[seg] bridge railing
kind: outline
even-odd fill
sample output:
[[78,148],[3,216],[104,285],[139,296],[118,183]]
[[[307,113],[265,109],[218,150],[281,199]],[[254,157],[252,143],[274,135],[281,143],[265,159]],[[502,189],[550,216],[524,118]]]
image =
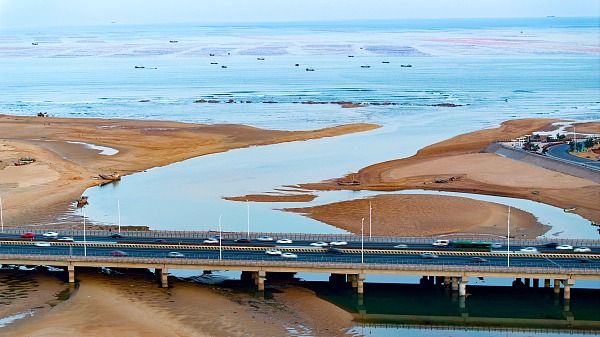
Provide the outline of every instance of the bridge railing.
[[0,264],[18,264],[18,261],[38,261],[42,264],[55,265],[59,266],[71,262],[105,262],[109,265],[123,263],[132,264],[139,264],[141,268],[154,264],[213,266],[217,269],[227,269],[228,266],[244,267],[295,267],[317,269],[346,269],[370,271],[374,274],[378,271],[401,270],[426,271],[437,271],[444,272],[451,271],[509,273],[567,274],[590,275],[596,275],[600,277],[600,266],[583,266],[577,263],[557,265],[551,263],[543,264],[528,262],[515,262],[509,267],[501,263],[471,264],[459,261],[421,261],[416,264],[414,260],[404,259],[380,259],[374,262],[357,263],[334,257],[305,257],[301,256],[292,261],[275,258],[268,256],[250,256],[241,258],[237,256],[233,259],[221,259],[214,255],[199,256],[192,258],[171,258],[161,254],[140,254],[134,257],[128,256],[122,257],[108,256],[104,253],[95,252],[86,256],[76,255],[49,254],[45,252],[29,251],[23,254],[16,254],[6,253],[0,254]]
[[[322,234],[255,232],[250,232],[251,240],[263,236],[270,236],[276,239],[285,238],[295,241],[327,241],[342,240],[353,242],[377,243],[385,243],[396,244],[400,243],[411,244],[421,244],[430,245],[435,239],[440,238],[455,240],[497,242],[505,246],[509,241],[504,237],[491,235],[469,234],[451,234],[432,237],[413,237],[363,236],[352,234]],[[168,230],[136,231],[124,231],[119,232],[125,237],[133,237],[143,239],[177,238],[188,239],[202,239],[212,237],[220,233],[213,231],[190,231]],[[549,242],[556,242],[560,244],[569,244],[575,246],[583,246],[600,247],[600,240],[596,239],[541,239],[537,238],[527,239],[511,239],[509,244],[517,246],[540,246]],[[23,229],[5,229],[3,233],[16,235],[31,231],[40,237],[51,228],[39,229],[25,228]],[[223,239],[231,240],[247,237],[247,232],[221,232]],[[90,237],[95,236],[106,237],[115,232],[104,230],[88,230],[85,234]],[[62,236],[84,236],[84,230],[55,230]]]

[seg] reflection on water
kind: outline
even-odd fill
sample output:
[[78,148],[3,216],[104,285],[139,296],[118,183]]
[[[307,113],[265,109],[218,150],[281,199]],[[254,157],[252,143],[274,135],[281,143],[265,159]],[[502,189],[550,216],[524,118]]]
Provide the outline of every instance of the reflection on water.
[[[354,335],[375,336],[388,336],[407,335],[414,336],[447,335],[476,336],[467,332],[487,331],[486,336],[507,335],[487,333],[494,331],[538,331],[546,335],[558,335],[564,333],[587,333],[600,331],[600,294],[597,290],[585,289],[572,289],[571,300],[564,301],[561,295],[555,295],[551,289],[522,287],[468,286],[466,299],[456,297],[448,288],[426,284],[365,284],[365,293],[360,296],[350,286],[324,282],[307,282],[303,285],[315,291],[319,296],[351,313],[358,324],[350,333]],[[461,331],[448,334],[448,330]]]

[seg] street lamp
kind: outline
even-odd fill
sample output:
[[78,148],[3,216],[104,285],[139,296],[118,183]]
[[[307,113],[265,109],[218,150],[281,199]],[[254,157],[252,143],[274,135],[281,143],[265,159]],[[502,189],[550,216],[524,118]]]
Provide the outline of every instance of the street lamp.
[[0,196],[0,219],[1,229],[2,233],[4,229],[3,219],[2,206],[2,200]]
[[86,237],[86,229],[85,212],[83,215],[83,231],[84,249],[84,256],[87,256],[87,252]]
[[364,218],[362,218],[361,225],[361,264],[364,264]]
[[249,205],[248,200],[246,200],[247,204],[247,238],[250,239],[250,220]]
[[372,230],[372,213],[371,200],[369,203],[369,238],[371,238]]
[[221,221],[222,213],[219,217],[219,260],[222,260],[222,236]]
[[121,224],[120,207],[120,199],[118,199],[118,232],[120,235],[121,231]]
[[510,205],[508,208],[507,233],[507,266],[510,267]]

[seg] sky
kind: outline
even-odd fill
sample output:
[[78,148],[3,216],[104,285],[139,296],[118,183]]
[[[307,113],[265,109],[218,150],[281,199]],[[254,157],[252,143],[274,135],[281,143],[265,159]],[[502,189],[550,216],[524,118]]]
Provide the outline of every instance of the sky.
[[123,24],[172,23],[270,22],[293,21],[330,21],[372,19],[435,18],[482,18],[505,17],[544,17],[550,15],[567,17],[600,16],[600,0],[209,0],[22,0],[0,0],[0,27],[7,28],[105,24],[113,22]]

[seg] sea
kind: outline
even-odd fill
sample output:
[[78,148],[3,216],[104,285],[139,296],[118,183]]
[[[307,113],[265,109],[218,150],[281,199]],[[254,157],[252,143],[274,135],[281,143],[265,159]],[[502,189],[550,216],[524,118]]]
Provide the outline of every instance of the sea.
[[[96,223],[148,226],[153,229],[273,232],[346,233],[345,231],[281,209],[370,197],[375,192],[319,192],[311,203],[261,203],[225,201],[222,197],[293,190],[296,184],[337,178],[371,164],[411,156],[420,148],[467,132],[499,126],[505,120],[524,118],[553,118],[579,122],[600,121],[600,19],[596,17],[575,18],[543,17],[539,18],[463,19],[270,23],[139,25],[103,24],[0,31],[0,114],[33,116],[41,112],[55,117],[104,118],[109,129],[121,118],[176,121],[206,124],[241,124],[276,130],[310,130],[351,123],[371,123],[383,126],[376,130],[337,137],[240,149],[196,158],[124,177],[120,182],[86,190],[90,204],[81,209],[73,208],[63,216],[79,214]],[[523,200],[461,194],[466,197],[493,201],[532,212],[541,222],[552,227],[546,236],[562,238],[600,238],[589,220],[557,208]],[[398,334],[397,329],[374,327],[368,334],[361,330],[357,335],[382,336]],[[429,331],[409,329],[402,332],[411,335],[429,335]],[[341,101],[361,104],[360,108],[341,108]],[[488,331],[485,336],[508,336],[508,332]],[[472,335],[445,331],[439,335]],[[115,155],[115,149],[109,149],[104,155]]]

